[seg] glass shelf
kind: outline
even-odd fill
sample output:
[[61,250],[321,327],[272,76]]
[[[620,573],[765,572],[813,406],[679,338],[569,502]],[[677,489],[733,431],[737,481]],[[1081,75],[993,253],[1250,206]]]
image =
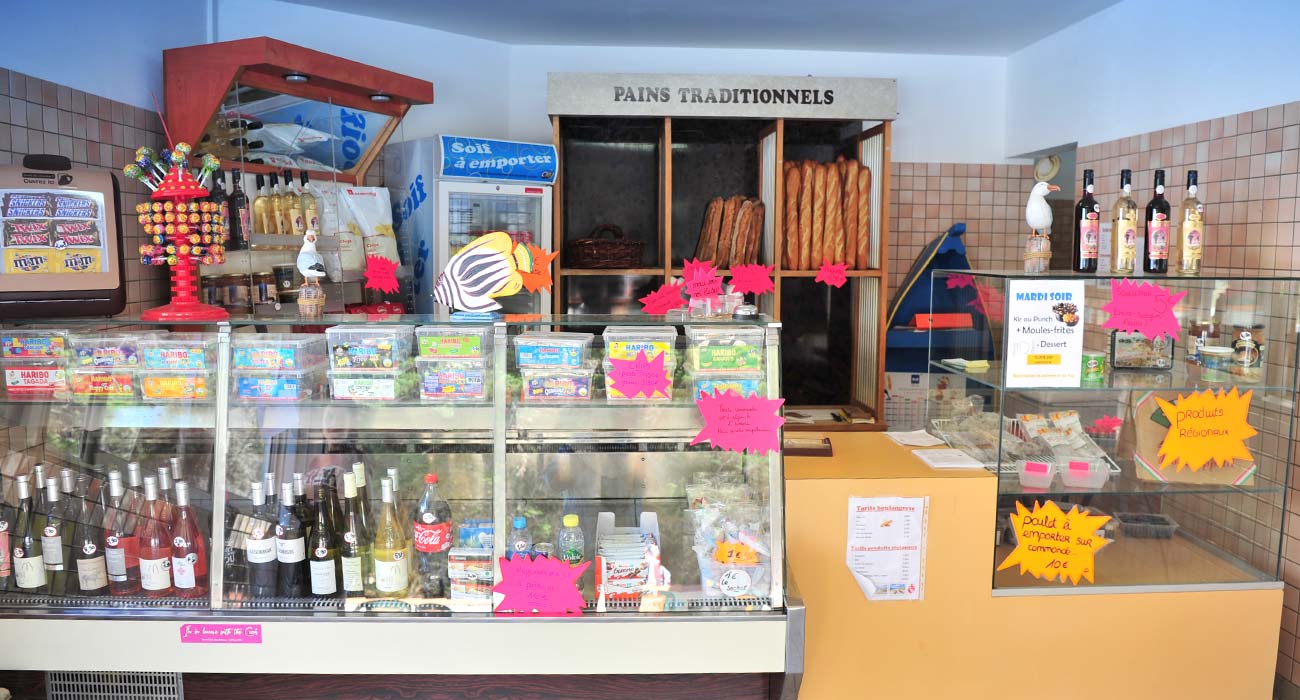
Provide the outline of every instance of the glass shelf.
[[[988,370],[984,372],[973,372],[957,368],[939,361],[930,361],[931,369],[960,377],[989,389],[1031,393],[1036,392],[1087,392],[1092,393],[1146,391],[1178,391],[1183,392],[1238,389],[1241,393],[1253,389],[1259,394],[1290,391],[1290,384],[1282,385],[1271,382],[1247,383],[1229,375],[1229,381],[1204,381],[1205,369],[1201,366],[1177,362],[1169,370],[1118,370],[1106,369],[1102,381],[1074,386],[1040,387],[1007,387],[1003,385],[1003,362],[990,360]],[[1265,372],[1265,376],[1285,374],[1282,372]]]

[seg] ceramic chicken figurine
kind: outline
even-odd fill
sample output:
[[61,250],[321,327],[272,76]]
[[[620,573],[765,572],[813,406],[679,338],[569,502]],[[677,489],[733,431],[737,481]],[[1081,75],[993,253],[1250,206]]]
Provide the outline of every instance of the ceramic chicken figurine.
[[1024,272],[1033,274],[1046,272],[1049,266],[1051,254],[1050,232],[1053,220],[1051,209],[1045,198],[1049,192],[1059,191],[1059,187],[1045,182],[1037,182],[1030,192],[1025,211],[1025,221],[1032,231],[1026,243],[1024,257]]

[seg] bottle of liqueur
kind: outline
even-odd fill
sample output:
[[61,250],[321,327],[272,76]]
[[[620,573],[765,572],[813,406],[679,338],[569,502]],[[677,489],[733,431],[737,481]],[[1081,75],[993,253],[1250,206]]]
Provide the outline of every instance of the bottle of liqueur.
[[305,228],[319,233],[319,213],[317,200],[310,187],[308,172],[304,169],[300,174],[300,185],[299,205],[305,219]]
[[105,517],[104,544],[109,591],[111,595],[130,595],[139,593],[141,589],[138,543],[133,531],[128,525],[133,519],[127,509],[126,493],[119,471],[109,472],[108,492],[109,499]]
[[168,597],[172,592],[171,572],[172,536],[165,515],[164,503],[159,498],[158,479],[152,476],[144,477],[145,506],[141,516],[141,526],[137,534],[142,588],[146,597],[153,598]]
[[232,187],[227,200],[229,213],[227,250],[235,250],[246,249],[249,244],[248,236],[251,231],[251,213],[247,196],[242,188],[242,171],[238,169],[232,169]]
[[277,595],[286,598],[300,598],[307,596],[308,586],[308,565],[306,560],[305,525],[299,518],[295,506],[294,488],[292,482],[284,482],[281,487],[280,507],[276,527],[276,549],[278,565]]
[[98,513],[95,502],[89,496],[90,476],[83,475],[78,478],[78,493],[81,503],[79,515],[76,521],[71,553],[75,564],[78,592],[83,595],[92,596],[108,595],[109,591],[106,564],[106,557],[102,542],[102,514]]
[[33,490],[27,474],[16,478],[16,493],[19,503],[12,540],[12,563],[14,571],[14,589],[26,593],[47,593],[47,574],[44,563],[41,535],[39,530],[37,513],[33,501]]
[[1198,190],[1198,172],[1190,169],[1187,173],[1187,188],[1185,197],[1180,205],[1178,259],[1178,274],[1184,276],[1197,276],[1201,273],[1202,257],[1205,241],[1205,229],[1203,217],[1203,206],[1197,196]]
[[382,505],[374,536],[373,553],[376,578],[376,588],[380,597],[393,598],[401,598],[406,596],[409,588],[409,560],[407,554],[407,543],[404,532],[404,521],[399,518],[394,496],[392,479],[384,478],[381,482]]
[[188,483],[182,480],[175,483],[175,518],[172,528],[172,574],[176,595],[187,598],[206,597],[208,590],[208,579],[206,541],[198,526],[196,515],[190,503]]
[[[63,520],[64,506],[58,480],[53,477],[46,477],[46,511],[40,525],[41,546],[49,591],[57,596],[67,592],[67,567],[64,557],[65,551],[64,536],[67,529]],[[70,541],[72,532],[66,532]]]
[[271,598],[276,595],[278,565],[274,530],[277,518],[266,502],[265,486],[261,483],[254,481],[251,485],[251,494],[253,509],[251,525],[245,544],[246,562],[249,573],[250,595],[255,598]]
[[1074,272],[1097,273],[1100,235],[1100,205],[1094,198],[1094,172],[1090,169],[1084,169],[1083,174],[1084,190],[1081,199],[1075,204],[1074,229],[1074,236],[1072,248],[1072,268]]
[[264,175],[259,173],[256,177],[256,191],[252,206],[253,232],[263,234],[274,233],[274,226],[272,220],[271,196]]
[[328,494],[323,482],[318,482],[316,488],[317,504],[316,515],[308,543],[311,592],[313,596],[337,596],[342,586],[339,562],[339,539],[333,510],[325,499],[333,499],[332,495]]
[[1146,274],[1167,274],[1170,243],[1170,205],[1164,197],[1165,173],[1164,169],[1157,169],[1154,174],[1155,192],[1145,210],[1145,246],[1143,269]]
[[365,595],[365,572],[372,569],[370,539],[361,521],[355,473],[347,472],[344,476],[344,487],[345,503],[340,528],[341,532],[339,546],[342,589],[345,598]]
[[1134,273],[1137,254],[1138,227],[1137,220],[1138,209],[1131,196],[1132,184],[1132,174],[1130,169],[1123,169],[1120,176],[1122,192],[1112,208],[1111,271],[1117,275],[1130,275]]

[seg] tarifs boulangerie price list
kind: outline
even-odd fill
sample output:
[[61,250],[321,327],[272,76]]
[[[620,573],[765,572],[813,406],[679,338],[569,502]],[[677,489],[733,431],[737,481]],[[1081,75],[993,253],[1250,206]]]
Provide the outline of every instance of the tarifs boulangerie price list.
[[1006,387],[1014,388],[1078,386],[1080,382],[1084,332],[1085,282],[1071,280],[1011,280],[1008,285],[1006,369]]
[[847,564],[859,586],[869,600],[919,600],[923,598],[928,518],[928,497],[881,497],[859,498],[849,498],[848,513]]

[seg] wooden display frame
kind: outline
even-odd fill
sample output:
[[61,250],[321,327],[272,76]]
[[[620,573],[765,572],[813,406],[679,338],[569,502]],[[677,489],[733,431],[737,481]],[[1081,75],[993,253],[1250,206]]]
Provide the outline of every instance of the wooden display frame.
[[[884,119],[855,135],[857,160],[872,167],[873,205],[869,269],[846,271],[854,300],[852,307],[853,343],[851,370],[851,411],[877,417],[875,424],[834,424],[831,429],[881,430],[884,398],[884,320],[887,310],[886,283],[889,265],[890,154],[893,122]],[[562,156],[555,187],[552,249],[559,252],[552,271],[557,283],[557,293],[553,295],[553,313],[563,313],[567,302],[566,281],[575,277],[608,276],[656,277],[664,283],[682,275],[682,268],[673,261],[673,240],[684,235],[694,238],[697,233],[673,231],[673,117],[660,117],[658,205],[658,265],[615,269],[567,268],[564,251],[566,240],[579,235],[566,236],[565,191],[570,163]],[[780,322],[783,287],[788,280],[808,280],[817,276],[817,270],[785,270],[782,258],[785,242],[783,227],[784,180],[782,176],[785,154],[787,123],[817,121],[774,118],[760,131],[758,191],[767,213],[759,261],[774,266],[774,293],[762,300],[762,310]],[[577,115],[551,115],[553,139],[558,150],[564,154],[564,120]],[[775,156],[770,165],[764,161],[762,140],[774,137]],[[826,430],[827,425],[787,425],[787,430]],[[743,121],[720,117],[718,121]],[[621,117],[603,117],[615,122]],[[643,115],[626,119],[644,120]]]

